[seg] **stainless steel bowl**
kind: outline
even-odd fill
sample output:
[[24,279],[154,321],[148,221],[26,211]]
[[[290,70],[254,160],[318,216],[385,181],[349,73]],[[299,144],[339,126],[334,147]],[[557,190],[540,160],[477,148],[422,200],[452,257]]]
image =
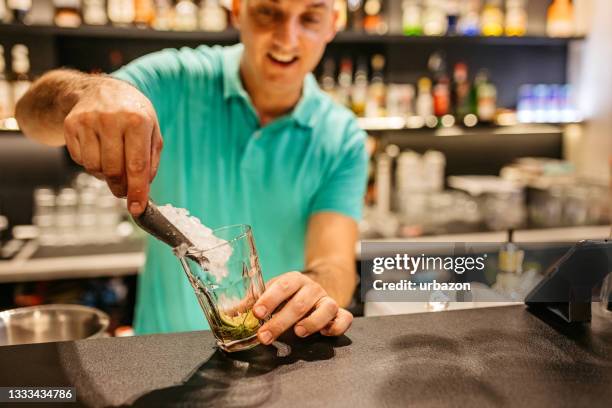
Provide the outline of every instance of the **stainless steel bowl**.
[[0,346],[76,340],[104,336],[105,332],[109,325],[109,319],[108,315],[94,308],[77,305],[61,305],[47,305],[19,308],[0,312]]

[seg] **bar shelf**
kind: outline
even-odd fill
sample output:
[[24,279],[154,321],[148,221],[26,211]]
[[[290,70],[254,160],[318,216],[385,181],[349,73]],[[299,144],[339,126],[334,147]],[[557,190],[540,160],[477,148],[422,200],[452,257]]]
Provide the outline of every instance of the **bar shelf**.
[[[212,43],[221,42],[226,43],[237,42],[239,38],[238,31],[231,29],[220,32],[190,31],[163,31],[146,28],[139,28],[132,26],[123,27],[111,26],[90,26],[86,25],[76,28],[66,28],[48,25],[0,24],[0,34],[7,35],[31,35],[73,37],[106,38],[138,39],[143,40],[172,40],[199,41],[205,43]],[[585,39],[584,37],[554,38],[538,35],[532,35],[520,37],[450,36],[407,36],[400,34],[386,34],[382,35],[345,31],[338,33],[333,43],[342,44],[401,44],[405,45],[416,44],[438,44],[445,43],[475,45],[539,46],[564,46],[573,41]]]

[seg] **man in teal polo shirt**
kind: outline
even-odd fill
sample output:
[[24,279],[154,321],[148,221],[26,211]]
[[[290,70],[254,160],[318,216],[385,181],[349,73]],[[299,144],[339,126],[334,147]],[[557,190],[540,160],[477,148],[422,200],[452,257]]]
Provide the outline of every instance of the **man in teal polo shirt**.
[[[367,159],[363,134],[351,113],[336,104],[320,91],[311,73],[335,34],[333,0],[235,0],[232,16],[241,33],[242,44],[230,47],[166,50],[143,57],[113,74],[114,78],[95,76],[64,70],[53,71],[40,78],[17,106],[17,118],[25,134],[48,145],[66,144],[72,158],[91,173],[106,180],[114,195],[127,197],[131,214],[141,214],[149,194],[155,201],[187,208],[211,228],[240,223],[252,225],[267,289],[253,309],[259,318],[275,314],[258,332],[259,340],[267,345],[291,327],[301,338],[317,332],[327,335],[340,335],[349,328],[353,316],[343,308],[350,302],[355,285],[355,245],[365,183]],[[207,326],[188,281],[180,276],[176,259],[164,245],[151,239],[148,244],[146,268],[139,281],[135,328],[138,333],[196,330]]]

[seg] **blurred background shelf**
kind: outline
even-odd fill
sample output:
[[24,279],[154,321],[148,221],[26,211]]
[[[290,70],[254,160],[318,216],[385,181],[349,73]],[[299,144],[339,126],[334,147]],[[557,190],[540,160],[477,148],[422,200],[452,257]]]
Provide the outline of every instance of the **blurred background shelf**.
[[[172,40],[199,41],[203,43],[237,42],[239,38],[238,31],[231,29],[219,32],[193,31],[164,31],[147,28],[106,26],[90,26],[84,25],[77,28],[68,28],[44,25],[0,24],[0,35],[29,35],[68,37],[108,38],[112,39],[116,38],[150,40]],[[334,43],[342,44],[362,43],[377,44],[401,44],[405,45],[418,44],[441,44],[445,43],[476,45],[538,46],[565,46],[571,42],[582,40],[586,37],[581,36],[566,38],[554,38],[540,35],[518,36],[502,36],[498,37],[484,36],[408,36],[400,34],[387,34],[381,35],[358,32],[343,31],[337,34]]]
[[77,28],[71,28],[43,25],[0,24],[0,34],[7,35],[49,36],[68,37],[107,38],[111,39],[122,38],[127,39],[158,40],[162,39],[171,40],[200,41],[204,43],[231,42],[237,42],[239,37],[237,30],[227,30],[220,32],[190,31],[167,31],[155,30],[147,28],[127,27],[101,26],[90,26],[84,25]]
[[25,261],[0,261],[0,283],[8,283],[74,279],[127,276],[137,274],[144,264],[145,258],[144,252],[120,253],[109,252],[103,255],[97,255],[32,259]]
[[445,44],[488,45],[527,46],[565,46],[574,41],[580,41],[585,39],[585,37],[555,38],[537,35],[516,37],[502,36],[497,37],[487,36],[463,36],[459,35],[449,36],[408,36],[401,34],[387,34],[383,35],[369,34],[358,32],[347,32],[339,32],[334,41],[336,43],[368,43],[409,45],[414,44],[428,44],[432,45]]
[[[144,265],[145,257],[141,244],[134,243],[126,247],[119,247],[115,245],[56,247],[35,247],[31,256],[18,256],[11,260],[0,261],[0,283],[7,283],[56,280],[126,276],[138,274]],[[428,243],[449,243],[456,242],[479,243],[504,243],[507,236],[505,231],[491,231],[408,238],[365,239],[369,242],[384,242],[388,244],[385,248],[392,252],[401,252],[407,242],[415,245],[411,247],[418,252],[422,243],[426,249]],[[559,228],[523,230],[514,231],[516,242],[521,243],[546,242],[550,240],[550,236],[557,236],[557,243],[573,243],[582,239],[603,239],[609,237],[610,226],[580,226]],[[361,254],[361,240],[356,248],[359,257]],[[25,247],[21,252],[27,252],[29,248]],[[398,244],[395,248],[392,243]]]
[[[409,247],[415,254],[428,248],[429,243],[504,243],[507,239],[507,231],[488,231],[457,234],[450,234],[409,238],[382,238],[364,239],[357,243],[356,250],[360,260],[366,260],[361,255],[361,246],[364,242],[373,243],[385,243],[385,253],[375,254],[381,256],[396,253],[401,253],[406,250],[406,243],[414,244]],[[574,227],[527,229],[514,231],[514,239],[517,244],[538,243],[572,244],[584,239],[589,240],[607,239],[610,235],[610,226],[576,226]],[[556,237],[554,241],[550,239]],[[423,244],[422,248],[418,244]]]
[[[480,125],[472,127],[456,126],[445,127],[439,126],[432,128],[426,126],[414,127],[406,127],[402,121],[398,126],[398,122],[393,120],[395,118],[375,118],[371,120],[368,118],[360,118],[358,121],[361,128],[375,136],[392,132],[400,132],[407,136],[417,134],[430,134],[433,136],[462,136],[474,134],[500,134],[504,135],[509,134],[531,134],[535,135],[556,132],[563,132],[566,126],[575,125],[581,125],[586,122],[558,123],[541,123],[504,125]],[[0,136],[4,135],[7,136],[12,135],[17,136],[22,134],[18,127],[2,127],[0,124]]]
[[534,134],[543,133],[548,133],[552,131],[562,131],[567,126],[584,124],[584,121],[580,121],[563,123],[550,123],[546,122],[538,123],[519,123],[515,122],[507,124],[479,124],[472,126],[464,126],[460,124],[456,124],[456,119],[450,115],[453,125],[443,125],[445,118],[433,118],[435,126],[427,126],[424,119],[420,118],[383,117],[373,118],[358,118],[358,123],[363,130],[377,134],[378,132],[399,131],[403,131],[407,133],[426,132],[441,136],[450,136],[477,133],[501,134],[514,133],[530,133]]

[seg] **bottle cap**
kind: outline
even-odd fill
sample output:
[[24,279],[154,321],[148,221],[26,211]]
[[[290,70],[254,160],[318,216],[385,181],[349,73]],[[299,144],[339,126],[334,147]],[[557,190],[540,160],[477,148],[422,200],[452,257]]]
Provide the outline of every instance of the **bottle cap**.
[[376,71],[382,71],[384,68],[386,62],[384,56],[380,54],[375,54],[372,58],[371,64],[373,69]]
[[364,10],[366,14],[370,16],[374,16],[380,13],[381,9],[381,2],[378,0],[366,0],[365,4],[364,5]]
[[418,87],[420,91],[425,92],[429,91],[431,89],[432,83],[430,79],[426,77],[423,77],[419,79],[418,83]]

